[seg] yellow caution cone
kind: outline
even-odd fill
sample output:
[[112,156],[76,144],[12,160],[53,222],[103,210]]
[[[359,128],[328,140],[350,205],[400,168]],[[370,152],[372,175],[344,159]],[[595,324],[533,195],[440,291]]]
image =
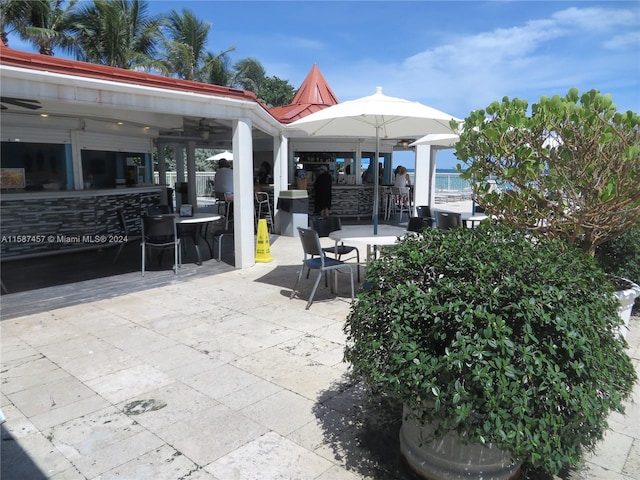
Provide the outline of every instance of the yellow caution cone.
[[257,236],[256,249],[255,262],[267,263],[273,261],[270,251],[270,246],[268,230],[266,219],[259,219],[258,224]]

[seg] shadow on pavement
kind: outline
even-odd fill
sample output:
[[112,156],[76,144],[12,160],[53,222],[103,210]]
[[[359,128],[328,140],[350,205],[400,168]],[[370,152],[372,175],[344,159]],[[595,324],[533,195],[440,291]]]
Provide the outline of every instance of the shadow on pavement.
[[15,439],[5,428],[4,426],[0,426],[2,443],[0,447],[0,477],[3,480],[45,480],[47,477],[32,460]]

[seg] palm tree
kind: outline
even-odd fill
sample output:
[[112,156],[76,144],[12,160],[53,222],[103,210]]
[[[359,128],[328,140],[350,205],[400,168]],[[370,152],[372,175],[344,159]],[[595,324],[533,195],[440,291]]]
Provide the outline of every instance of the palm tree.
[[223,86],[233,86],[234,73],[230,66],[230,59],[228,55],[231,52],[235,50],[235,47],[230,47],[229,49],[218,54],[207,52],[204,57],[204,65],[199,80],[206,83]]
[[5,46],[9,46],[8,35],[13,32],[17,32],[21,25],[26,24],[31,8],[31,3],[23,0],[0,0],[0,38]]
[[40,54],[54,56],[54,48],[59,47],[65,48],[70,50],[74,40],[70,32],[70,20],[71,12],[77,0],[70,0],[67,4],[66,0],[34,0],[26,3],[30,5],[24,20],[17,28],[20,37],[33,43],[37,47]]
[[159,17],[153,17],[148,14],[148,3],[143,0],[93,0],[93,4],[86,5],[73,17],[74,31],[78,36],[74,50],[78,59],[94,63],[129,69],[140,68],[165,68],[154,57],[160,38],[160,27],[163,20]]
[[234,86],[256,93],[258,93],[266,75],[265,70],[261,63],[257,59],[251,58],[245,58],[235,63],[234,68],[235,72],[234,81]]
[[181,14],[172,9],[167,16],[166,23],[169,39],[166,43],[167,61],[171,71],[179,77],[188,80],[194,80],[199,75],[202,65],[210,24],[197,18],[191,10],[183,9]]

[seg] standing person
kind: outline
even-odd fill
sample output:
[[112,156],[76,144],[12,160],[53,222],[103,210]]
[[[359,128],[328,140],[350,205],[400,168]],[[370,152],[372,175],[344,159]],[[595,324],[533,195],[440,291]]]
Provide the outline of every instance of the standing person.
[[267,184],[271,183],[271,165],[267,161],[263,161],[260,166],[258,174],[258,182],[256,183],[263,184]]
[[332,201],[332,184],[333,180],[326,166],[322,165],[319,171],[320,173],[314,182],[315,200],[315,208],[316,212],[323,217],[328,217]]
[[233,173],[229,161],[223,158],[219,160],[218,167],[216,172],[214,184],[216,197],[221,200],[225,200],[225,193],[228,193],[227,198],[233,195]]

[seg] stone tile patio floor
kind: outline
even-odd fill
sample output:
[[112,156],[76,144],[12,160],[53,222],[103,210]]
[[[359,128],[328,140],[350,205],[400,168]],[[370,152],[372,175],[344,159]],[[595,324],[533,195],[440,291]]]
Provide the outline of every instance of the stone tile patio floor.
[[[1,320],[2,371],[1,408],[8,420],[2,426],[1,479],[183,479],[196,480],[297,479],[305,480],[412,479],[400,457],[397,437],[400,424],[400,409],[390,404],[369,405],[360,386],[350,381],[342,356],[344,341],[343,326],[350,300],[348,281],[340,277],[337,297],[321,284],[310,310],[304,309],[313,279],[303,281],[301,297],[288,299],[302,255],[298,238],[272,237],[271,251],[274,261],[240,271],[213,260],[198,268],[211,270],[211,276],[199,277],[77,305]],[[637,385],[626,416],[611,415],[611,431],[578,472],[571,472],[571,479],[640,479],[640,389]],[[640,371],[640,318],[634,316],[628,340],[635,365]],[[149,272],[146,279],[161,272]],[[1,298],[10,303],[10,294]]]

